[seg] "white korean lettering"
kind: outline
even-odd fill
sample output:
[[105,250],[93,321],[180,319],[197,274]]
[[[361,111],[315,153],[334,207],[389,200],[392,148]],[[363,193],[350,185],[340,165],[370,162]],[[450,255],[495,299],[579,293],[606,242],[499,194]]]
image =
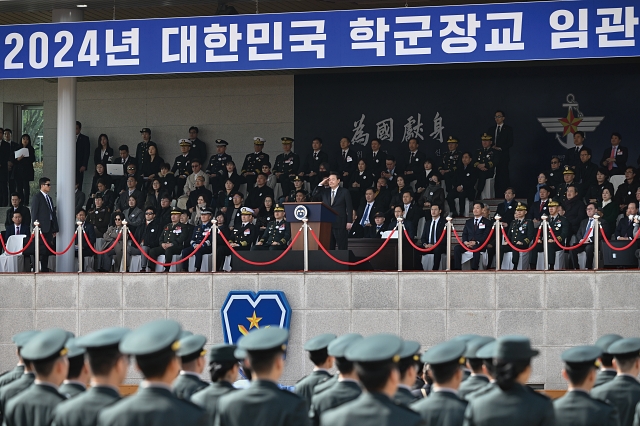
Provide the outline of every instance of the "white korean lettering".
[[578,14],[578,26],[577,31],[568,31],[574,26],[575,20],[574,15],[571,11],[565,10],[558,10],[553,12],[550,16],[550,25],[552,29],[556,31],[551,33],[552,49],[583,48],[588,48],[588,9],[579,9]]
[[99,61],[100,56],[97,52],[98,36],[97,30],[88,30],[86,33],[78,55],[78,62],[89,62],[90,66],[95,67]]
[[303,44],[291,44],[291,52],[311,52],[315,51],[317,59],[325,59],[325,43],[313,44],[314,41],[326,41],[327,36],[324,32],[325,22],[324,20],[315,20],[313,21],[291,21],[291,28],[315,28],[315,33],[307,34],[300,34],[290,35],[289,40],[291,42],[300,42]]
[[131,56],[139,56],[139,28],[133,28],[129,31],[122,31],[122,45],[115,45],[114,42],[113,30],[106,30],[106,40],[107,66],[132,66],[139,65],[139,58],[130,58],[126,59],[122,58],[118,59],[116,57],[116,53],[120,53],[129,52]]
[[180,60],[180,54],[170,54],[170,37],[173,35],[178,35],[180,32],[180,28],[162,28],[162,63],[171,62],[176,62]]
[[[175,62],[180,61],[180,63],[197,63],[197,26],[182,26],[179,28],[175,27],[162,29],[162,62]],[[170,41],[172,35],[180,35],[180,53],[170,53]]]
[[11,45],[15,40],[15,46],[7,56],[6,55],[4,66],[5,69],[23,69],[24,65],[23,63],[13,62],[15,58],[20,52],[24,44],[24,40],[22,35],[18,33],[11,33],[6,36],[5,41],[5,45]]
[[[247,25],[247,45],[256,44],[254,45],[270,44],[270,23],[256,23]],[[283,53],[258,53],[258,46],[249,46],[249,61],[279,60],[283,59]],[[282,22],[273,22],[273,50],[278,51],[282,51]]]
[[73,45],[73,34],[68,31],[59,31],[55,36],[55,43],[60,43],[64,38],[65,44],[55,56],[54,59],[54,68],[73,67],[73,61],[65,61],[64,57],[69,51]]
[[[227,43],[227,27],[216,24],[204,28],[204,33],[209,35],[205,36],[206,56],[206,62],[237,62],[239,58],[238,54],[224,55],[215,55],[215,49],[223,48]],[[238,32],[238,24],[229,24],[229,34],[228,39],[230,52],[238,52],[238,41],[242,39],[242,34]]]
[[[623,8],[606,8],[597,10],[598,16],[609,15],[613,17],[602,17],[602,25],[596,28],[596,34],[599,34],[599,47],[635,47],[635,26],[639,24],[639,18],[634,16],[634,6],[624,7],[624,23],[623,20]],[[609,35],[614,33],[624,33],[625,40],[615,40],[609,39]]]
[[522,36],[523,12],[510,12],[508,13],[491,13],[487,14],[487,20],[513,20],[513,34],[511,28],[502,28],[502,42],[500,39],[500,30],[496,28],[491,30],[491,43],[485,45],[485,51],[507,51],[524,50],[525,48],[524,42],[522,42]]
[[[394,39],[408,39],[409,43],[409,46],[417,46],[419,37],[420,38],[432,37],[432,32],[430,29],[430,16],[405,16],[401,17],[396,17],[396,24],[413,24],[411,23],[421,24],[421,30],[405,31],[398,31],[394,32]],[[420,48],[414,47],[413,48],[405,46],[405,40],[396,40],[396,55],[400,56],[409,55],[424,55],[431,54],[431,48],[427,47]]]
[[466,31],[457,24],[465,21],[465,15],[445,15],[440,17],[440,22],[447,23],[446,27],[440,31],[440,37],[444,37],[452,33],[462,37],[450,37],[445,39],[442,43],[442,48],[445,53],[453,54],[456,53],[469,53],[474,51],[477,47],[477,43],[475,39],[477,29],[482,25],[476,18],[476,14],[467,14],[467,27]]
[[[32,68],[37,69],[41,69],[45,67],[48,63],[48,36],[43,32],[35,32],[30,36],[29,43],[29,62]],[[40,54],[40,58],[38,61],[38,52]],[[40,49],[37,47],[40,46]]]
[[[386,33],[389,32],[389,25],[386,25],[385,18],[376,18],[376,21],[368,20],[364,17],[360,17],[355,21],[351,21],[350,26],[352,29],[350,33],[351,39],[355,42],[351,44],[352,49],[356,50],[361,49],[376,49],[376,57],[385,56],[385,41]],[[374,37],[374,26],[376,27],[375,36],[375,42],[371,41]]]

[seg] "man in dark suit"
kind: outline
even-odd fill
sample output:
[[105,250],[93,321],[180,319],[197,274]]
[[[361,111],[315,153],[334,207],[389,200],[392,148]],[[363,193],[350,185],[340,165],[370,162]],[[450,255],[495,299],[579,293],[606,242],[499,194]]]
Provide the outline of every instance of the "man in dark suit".
[[7,206],[9,193],[8,189],[10,170],[13,165],[14,156],[12,147],[10,142],[5,141],[1,136],[0,139],[0,207],[4,207]]
[[385,164],[385,169],[382,171],[381,176],[387,179],[388,185],[387,183],[389,189],[397,188],[396,178],[399,176],[403,176],[403,172],[397,165],[396,158],[388,154]]
[[[31,202],[32,221],[38,221],[43,238],[46,240],[50,247],[54,247],[54,240],[55,236],[59,230],[56,212],[51,198],[49,195],[51,184],[50,179],[46,177],[42,177],[39,181],[40,190],[33,195]],[[42,272],[49,272],[48,264],[48,260],[51,253],[42,245],[40,248],[40,254],[42,267],[41,268]]]
[[515,200],[515,192],[512,187],[508,187],[505,191],[505,201],[497,206],[496,215],[500,215],[502,223],[508,226],[513,221],[517,204]]
[[576,131],[574,134],[574,144],[575,146],[566,150],[564,161],[564,165],[570,167],[573,171],[580,163],[580,152],[584,146],[584,142],[585,138],[584,132],[580,131]]
[[310,183],[311,187],[316,187],[319,182],[319,170],[320,164],[327,163],[329,162],[329,157],[327,153],[322,150],[322,138],[317,137],[312,140],[312,152],[307,155],[302,163],[302,168],[298,175],[302,178]]
[[115,203],[114,212],[117,211],[123,212],[129,208],[128,201],[130,196],[134,196],[136,199],[136,206],[144,206],[146,199],[145,195],[137,188],[137,178],[134,176],[128,176],[126,183],[127,187],[123,192],[119,194],[118,198]]
[[[449,205],[451,215],[454,217],[461,216],[464,211],[466,200],[473,201],[475,196],[475,189],[478,177],[477,176],[477,169],[471,165],[472,158],[470,153],[466,152],[461,156],[461,163],[453,173],[452,171],[453,177],[452,189],[447,196],[447,201]],[[455,207],[455,199],[459,200],[459,211],[458,213]]]
[[424,168],[424,162],[426,158],[426,154],[419,151],[419,143],[417,138],[410,138],[408,145],[410,152],[407,158],[407,162],[404,168],[404,177],[407,186],[411,182],[417,179],[418,175],[421,175]]
[[90,156],[90,142],[88,136],[81,133],[82,123],[76,120],[76,181],[79,185],[80,188],[82,188],[84,173],[87,169],[88,165],[88,161]]
[[593,230],[594,222],[593,216],[597,213],[597,206],[593,203],[589,203],[585,209],[587,217],[582,220],[575,234],[577,241],[580,241],[586,237],[588,237],[584,244],[570,252],[574,269],[579,269],[578,258],[579,253],[585,252],[587,257],[586,262],[586,269],[592,269],[592,267],[594,256]]
[[357,152],[350,147],[351,143],[349,139],[343,136],[340,141],[340,147],[341,149],[338,155],[334,161],[335,166],[334,170],[339,171],[339,178],[345,182],[348,182],[357,170],[357,162],[358,164]]
[[629,153],[628,148],[624,147],[620,145],[622,139],[620,133],[614,132],[611,136],[611,148],[605,149],[601,158],[600,163],[602,166],[607,167],[610,173],[610,176],[617,175],[621,175],[625,173],[626,165]]
[[532,219],[537,226],[541,220],[541,216],[545,215],[549,216],[548,206],[549,198],[551,192],[551,188],[546,185],[539,188],[540,201],[534,202],[528,212],[527,217],[528,219]]
[[614,235],[614,240],[632,240],[635,233],[638,229],[638,224],[632,219],[629,218],[638,214],[638,207],[635,201],[628,204],[626,212],[626,217],[621,218],[618,222]]
[[404,211],[402,206],[395,206],[393,212],[394,218],[389,222],[388,230],[393,230],[397,226],[399,218],[403,218],[403,225],[404,229],[406,229],[407,233],[412,236],[415,236],[416,230],[414,226],[412,221],[404,219]]
[[500,151],[500,164],[496,166],[495,194],[503,193],[510,185],[509,169],[510,155],[510,150],[514,144],[514,135],[513,128],[503,123],[506,117],[503,111],[499,110],[495,112],[494,118],[496,124],[488,129],[487,133],[493,137],[495,150]]
[[377,179],[380,177],[383,170],[385,170],[386,165],[387,153],[381,150],[381,145],[379,139],[372,139],[370,143],[371,151],[365,153],[364,158],[366,162],[367,166],[367,170],[371,171]]
[[121,164],[123,168],[123,175],[119,176],[112,176],[113,185],[116,190],[125,184],[126,180],[127,167],[132,164],[137,166],[137,161],[135,157],[131,157],[129,151],[128,145],[121,145],[119,148],[119,157],[114,157],[112,164]]
[[353,211],[351,198],[348,190],[339,186],[340,182],[340,175],[336,172],[331,172],[329,176],[321,181],[318,187],[314,190],[313,195],[314,201],[320,201],[329,206],[336,211],[337,215],[336,219],[332,224],[332,231],[330,245],[329,249],[333,249],[337,246],[337,250],[347,250],[348,244],[347,240],[348,236],[347,232],[351,229],[352,222],[356,213]]
[[[430,216],[425,223],[420,240],[423,248],[432,248],[438,241],[445,231],[446,220],[441,217],[441,206],[436,205],[432,205],[430,211]],[[437,247],[427,254],[434,254],[433,270],[438,270],[440,266],[441,256],[446,253],[446,242],[444,239]]]
[[[28,240],[30,235],[30,231],[29,226],[22,223],[22,214],[18,211],[12,212],[12,223],[6,227],[3,237],[6,245],[10,236],[17,235],[23,235],[27,237],[23,240],[23,244],[26,244]],[[24,259],[26,260],[27,255]]]
[[[404,223],[410,236],[414,239],[416,236],[416,232],[419,221],[423,214],[421,207],[417,205],[414,201],[413,194],[410,189],[403,190],[402,199],[403,205],[399,206],[403,208]],[[407,223],[411,223],[410,227]]]
[[567,186],[566,199],[562,204],[565,211],[564,217],[567,219],[570,225],[570,234],[576,233],[582,220],[586,217],[584,201],[583,202],[576,186]]
[[378,204],[375,196],[375,192],[373,188],[368,188],[365,192],[365,202],[360,205],[356,213],[356,220],[355,220],[349,235],[358,238],[364,237],[365,230],[375,226],[374,216],[376,212],[384,210],[384,206]]
[[[454,256],[455,270],[461,270],[462,262],[462,254],[466,251],[465,248],[475,249],[483,244],[489,236],[492,225],[490,221],[482,216],[482,211],[484,204],[480,202],[476,202],[473,206],[473,218],[466,221],[462,237],[462,241],[464,245],[459,245],[454,248]],[[471,261],[471,270],[479,270],[480,252],[475,252]]]
[[16,192],[11,194],[11,208],[10,206],[6,213],[5,227],[7,228],[12,224],[13,214],[16,212],[20,212],[22,219],[22,221],[26,226],[29,231],[31,224],[31,214],[29,208],[23,204],[19,194]]
[[587,147],[583,147],[580,152],[580,162],[576,168],[576,180],[585,191],[598,183],[596,176],[598,172],[598,166],[591,161],[592,155],[592,151]]

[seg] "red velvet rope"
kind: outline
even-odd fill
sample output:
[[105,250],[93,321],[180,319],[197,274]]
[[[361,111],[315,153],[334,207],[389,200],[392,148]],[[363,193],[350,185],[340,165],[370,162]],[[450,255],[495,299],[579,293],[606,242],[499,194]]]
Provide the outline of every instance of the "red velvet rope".
[[236,256],[242,261],[251,265],[258,266],[265,266],[273,264],[277,262],[283,258],[292,248],[295,242],[301,234],[302,228],[300,228],[287,248],[276,258],[270,261],[266,262],[257,262],[251,261],[241,256],[229,243],[225,236],[221,233],[219,233],[225,243]]
[[168,267],[180,264],[186,261],[191,257],[196,254],[197,251],[201,248],[205,241],[209,238],[210,232],[206,232],[203,236],[202,240],[197,246],[192,253],[185,257],[177,261],[173,262],[163,263],[156,260],[149,256],[143,248],[139,244],[136,240],[132,233],[129,230],[129,235],[131,239],[141,253],[143,255],[150,261],[155,264],[160,265],[164,267]]
[[77,234],[77,230],[74,234],[74,236],[65,250],[61,251],[62,252],[57,252],[50,247],[43,234],[39,234],[46,247],[53,255],[58,256],[62,255],[69,251],[74,244],[76,240]]
[[410,237],[406,228],[404,228],[404,233],[406,238],[409,242],[412,247],[419,252],[428,253],[432,251],[437,247],[438,247],[443,240],[446,234],[447,234],[446,229],[445,230],[442,234],[438,240],[432,247],[428,248],[422,248],[416,245],[413,241],[411,237]]
[[600,228],[601,233],[604,241],[609,247],[611,249],[615,251],[622,251],[626,250],[632,246],[633,246],[636,241],[638,237],[638,233],[636,233],[636,234],[632,240],[625,246],[619,248],[612,245],[609,241],[607,237],[603,228]]
[[502,233],[508,245],[514,250],[521,253],[524,253],[532,251],[535,247],[540,236],[541,235],[542,227],[539,227],[538,230],[537,234],[534,240],[535,243],[528,248],[526,249],[521,249],[511,243],[504,228],[502,228]]
[[0,234],[0,242],[6,254],[13,256],[14,255],[18,255],[23,253],[29,246],[30,245],[34,238],[34,233],[32,233],[28,241],[23,247],[22,249],[16,252],[12,252],[8,251],[1,233]]
[[342,265],[352,266],[356,266],[361,264],[367,262],[380,253],[388,243],[393,235],[397,232],[395,227],[392,233],[390,234],[380,247],[374,253],[367,257],[358,261],[354,262],[346,262],[336,258],[330,254],[328,250],[321,244],[317,236],[314,231],[310,229],[312,236],[318,245],[325,254],[332,260]]
[[113,249],[114,249],[116,245],[120,239],[123,232],[119,232],[116,238],[110,247],[109,247],[103,251],[99,251],[95,249],[95,248],[91,243],[89,238],[86,233],[82,233],[84,234],[84,238],[87,243],[89,247],[93,252],[94,254],[98,255],[102,255],[107,253]]
[[467,251],[474,253],[482,251],[489,242],[491,239],[494,233],[495,229],[496,228],[492,227],[490,233],[485,241],[481,246],[476,249],[471,249],[466,246],[461,240],[458,235],[456,230],[453,227],[453,232],[459,244]]
[[573,246],[563,246],[556,238],[551,228],[549,228],[550,235],[551,235],[553,239],[560,249],[568,251],[574,250],[583,245],[588,239],[592,228],[590,227],[586,233],[586,236],[575,245]]

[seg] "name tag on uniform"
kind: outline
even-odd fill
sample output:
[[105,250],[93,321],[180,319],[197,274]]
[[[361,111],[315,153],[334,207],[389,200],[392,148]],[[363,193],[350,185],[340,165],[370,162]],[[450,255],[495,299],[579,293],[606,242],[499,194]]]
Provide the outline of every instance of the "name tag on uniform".
[[280,225],[278,228],[278,230],[283,231],[285,230],[285,225]]
[[244,235],[249,235],[251,232],[252,231],[248,228],[247,227],[244,231]]
[[182,232],[181,229],[177,229],[173,231],[173,233],[178,234],[180,234]]
[[481,223],[479,223],[479,229],[485,229],[485,224]]
[[150,232],[155,232],[155,229],[152,228]]
[[347,156],[346,161],[347,162],[352,162],[352,158],[349,156]]

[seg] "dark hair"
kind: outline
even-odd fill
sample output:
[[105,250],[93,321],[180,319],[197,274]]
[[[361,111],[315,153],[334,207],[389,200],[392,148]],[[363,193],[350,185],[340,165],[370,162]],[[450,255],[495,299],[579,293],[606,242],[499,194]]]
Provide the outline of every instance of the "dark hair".
[[42,360],[32,361],[33,368],[38,376],[42,376],[47,377],[52,373],[54,365],[61,357],[52,357]]
[[82,127],[82,126],[81,122],[76,120],[76,126],[80,127],[81,129]]
[[115,366],[122,355],[119,351],[117,345],[112,345],[114,346],[100,348],[95,350],[87,349],[87,356],[92,374],[95,376],[107,376]]
[[585,146],[584,146],[580,149],[580,153],[584,151],[587,152],[588,155],[592,155],[592,153],[591,149]]
[[322,138],[318,137],[314,137],[312,140],[312,142],[316,140],[319,141],[320,145],[321,144],[323,143]]
[[413,357],[402,358],[398,363],[398,366],[401,378],[402,379],[404,379],[410,367],[413,366],[417,368],[417,363],[413,358]]
[[505,192],[509,190],[511,190],[514,195],[516,194],[516,193],[513,187],[507,187],[505,190]]
[[340,176],[338,172],[334,171],[330,171],[332,172],[329,172],[329,176],[333,176],[332,175],[336,177],[336,179],[340,180]]
[[335,360],[336,367],[341,374],[349,374],[353,372],[355,367],[355,364],[351,361],[350,361],[343,357],[336,357]]
[[417,145],[421,144],[420,143],[419,141],[416,137],[412,137],[409,139],[409,143],[411,140],[415,140]]
[[235,167],[236,165],[234,161],[230,160],[225,163],[225,167],[230,164],[234,166]]
[[315,351],[309,351],[309,358],[312,362],[313,364],[317,366],[322,364],[326,362],[328,355],[327,348],[325,348]]
[[583,131],[577,131],[574,133],[574,137],[575,135],[579,135],[583,138],[585,138],[585,135]]
[[363,162],[366,167],[367,165],[367,163],[366,159],[362,158],[360,158],[359,160],[358,158],[358,163],[361,162]]
[[15,196],[16,197],[20,198],[18,199],[22,199],[22,198],[19,193],[15,192],[13,192],[10,194],[10,198]]
[[575,191],[577,195],[579,191],[577,186],[575,185],[568,185],[567,187],[567,191],[569,188],[573,188]]
[[397,369],[397,365],[389,361],[381,361],[383,362],[355,363],[355,369],[360,381],[367,391],[372,392],[380,391],[386,384],[394,368]]
[[552,192],[551,188],[547,185],[544,185],[540,187],[539,190],[542,190],[543,189],[550,193]]
[[84,212],[86,216],[87,212],[83,207],[78,207],[80,208],[76,209],[76,213],[74,214],[78,215],[80,212]]
[[84,355],[73,357],[68,359],[69,363],[69,367],[67,377],[67,379],[71,380],[79,377],[82,371],[85,362]]
[[202,165],[202,163],[199,158],[193,158],[190,162],[193,166],[193,163],[199,163],[197,164]]
[[593,205],[596,210],[598,209],[598,207],[596,203],[594,202],[590,202],[586,204],[585,208],[587,208],[591,205]]
[[171,165],[168,163],[164,163],[161,165],[161,169],[165,169],[169,170],[171,169]]
[[263,178],[267,179],[267,175],[265,173],[259,172],[261,173],[257,173],[256,178],[260,176],[265,177]]
[[189,128],[189,132],[192,132],[190,131],[195,130],[197,134],[198,132],[199,134],[199,130],[198,127],[194,126],[192,126]]
[[156,210],[154,206],[149,206],[145,208],[145,212],[150,211],[152,211],[155,215],[156,211]]
[[22,218],[22,215],[20,211],[18,210],[17,210],[13,212],[11,217],[13,218],[16,215],[20,215]]
[[484,361],[483,359],[483,364],[486,368],[489,373],[492,377],[495,377],[495,367],[492,359],[485,359]]
[[109,186],[107,185],[107,181],[103,178],[99,178],[101,179],[98,179],[96,184],[101,184],[105,186],[105,187]]
[[632,166],[628,166],[625,168],[625,172],[630,169],[635,173],[636,172],[634,167]]
[[565,370],[569,378],[569,381],[574,385],[579,385],[583,384],[592,370],[596,368],[593,362],[586,363],[569,363],[565,364]]
[[616,355],[614,357],[619,368],[622,372],[626,372],[630,370],[635,362],[638,358],[638,352],[633,352],[635,353]]
[[445,383],[451,380],[460,368],[460,365],[457,359],[448,363],[440,364],[435,364],[430,366],[431,372],[433,378],[436,383]]
[[494,114],[496,113],[500,113],[502,116],[506,118],[506,113],[505,115],[504,111],[500,110],[496,110]]
[[468,155],[471,158],[473,159],[473,155],[468,151],[464,151],[461,156],[462,158],[464,155]]
[[609,172],[607,168],[603,167],[599,167],[597,171],[597,173],[601,173],[602,174],[607,178],[609,177]]
[[405,189],[403,189],[402,194],[403,196],[406,192],[407,193],[412,197],[414,196],[413,191],[409,188]]
[[396,159],[393,155],[388,155],[386,159],[388,161],[394,161],[395,163]]
[[615,136],[619,138],[621,141],[622,139],[622,137],[620,133],[616,132],[612,132],[611,137]]
[[477,374],[481,373],[482,369],[483,361],[482,359],[472,358],[468,358],[467,360],[472,371]]
[[210,363],[210,370],[211,378],[212,382],[217,382],[224,378],[227,373],[232,370],[237,363],[232,361],[228,361],[224,362],[214,362]]
[[502,390],[510,390],[514,385],[518,376],[530,365],[530,358],[525,360],[522,360],[509,362],[501,360],[497,360],[495,364],[495,381]]
[[474,201],[473,204],[473,206],[477,205],[481,205],[480,206],[481,209],[485,207],[484,203],[480,201]]
[[25,138],[27,138],[28,142],[28,146],[32,145],[32,143],[30,135],[25,133],[21,136],[21,140]]
[[373,143],[375,141],[379,143],[380,144],[381,144],[380,140],[378,138],[374,138],[370,140],[370,143]]
[[248,351],[248,357],[250,361],[251,368],[254,372],[258,374],[262,374],[270,372],[278,356],[282,356],[283,352],[279,346],[278,348],[261,351]]
[[107,143],[106,147],[108,148],[110,147],[109,143],[109,139],[107,135],[103,133],[99,135],[98,140],[97,146],[100,150],[101,148],[101,144],[100,142],[103,137],[106,139]]
[[137,356],[136,359],[137,364],[142,373],[145,378],[155,378],[164,375],[168,367],[176,356],[174,351],[165,351],[160,353],[156,353],[151,356]]
[[119,151],[125,151],[129,152],[129,148],[128,145],[120,145],[119,147]]
[[41,177],[39,180],[39,185],[40,187],[44,185],[48,182],[50,182],[50,178],[46,177]]
[[122,220],[124,220],[125,217],[123,213],[119,212],[116,212],[114,216],[114,220],[118,217]]
[[600,358],[601,362],[604,367],[612,367],[613,355],[605,353],[603,353]]
[[12,130],[8,128],[6,128],[5,127],[4,132],[8,132],[8,133],[12,134]]

